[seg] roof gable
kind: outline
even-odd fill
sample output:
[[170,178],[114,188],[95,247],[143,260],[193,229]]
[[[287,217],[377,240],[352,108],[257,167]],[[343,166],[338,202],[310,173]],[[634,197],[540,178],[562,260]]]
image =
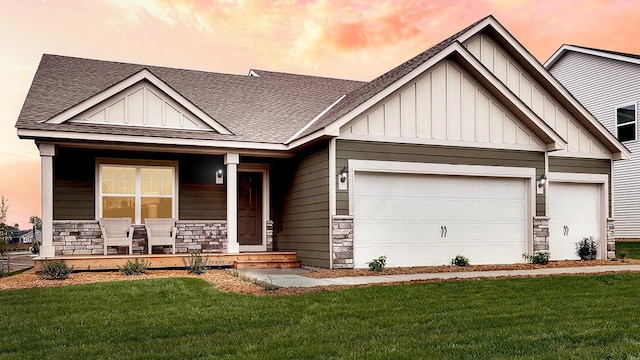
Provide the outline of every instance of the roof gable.
[[437,64],[342,128],[340,138],[347,138],[450,145],[544,151],[547,145],[539,138],[510,111],[466,71],[454,61],[447,59]]
[[[489,82],[494,83],[496,79],[500,84],[492,84],[503,94],[498,98],[506,98],[530,118],[526,125],[554,149],[566,149],[567,140],[563,139],[526,105],[519,98],[510,96],[511,90],[492,73],[481,70],[486,67],[460,44],[481,32],[488,32],[494,35],[507,50],[522,66],[525,70],[533,75],[555,99],[575,117],[582,127],[595,138],[612,154],[614,159],[629,158],[629,151],[596,120],[579,102],[575,100],[517,40],[492,16],[488,16],[385,74],[347,95],[343,101],[328,112],[312,127],[301,135],[298,141],[303,142],[305,136],[312,137],[314,132],[322,131],[326,134],[336,135],[336,130],[406,83],[427,68],[424,64],[433,64],[447,56],[460,56]],[[553,138],[554,146],[547,141]]]
[[164,83],[147,69],[144,69],[75,105],[55,116],[41,122],[53,124],[60,124],[67,121],[83,123],[108,125],[147,126],[165,128],[200,130],[214,130],[221,134],[231,134],[231,132],[194,105],[180,94]]

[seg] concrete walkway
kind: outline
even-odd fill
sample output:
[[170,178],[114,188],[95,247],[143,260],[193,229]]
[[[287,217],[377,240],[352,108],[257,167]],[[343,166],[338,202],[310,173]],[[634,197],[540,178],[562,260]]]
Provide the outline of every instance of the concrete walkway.
[[489,278],[546,275],[579,274],[589,274],[611,272],[619,272],[640,271],[640,265],[613,265],[609,266],[574,267],[566,268],[553,268],[518,270],[507,270],[485,271],[440,273],[429,273],[398,275],[371,276],[329,278],[316,279],[300,275],[310,270],[300,269],[255,269],[239,270],[240,273],[248,277],[283,287],[308,287],[338,285],[354,285],[411,281],[418,280],[447,279],[467,279],[484,277]]

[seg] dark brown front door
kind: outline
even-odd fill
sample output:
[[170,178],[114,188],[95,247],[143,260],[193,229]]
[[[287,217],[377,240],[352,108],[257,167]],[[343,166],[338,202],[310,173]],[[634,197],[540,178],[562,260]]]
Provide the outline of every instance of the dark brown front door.
[[262,245],[262,173],[258,172],[238,172],[238,243],[241,245]]

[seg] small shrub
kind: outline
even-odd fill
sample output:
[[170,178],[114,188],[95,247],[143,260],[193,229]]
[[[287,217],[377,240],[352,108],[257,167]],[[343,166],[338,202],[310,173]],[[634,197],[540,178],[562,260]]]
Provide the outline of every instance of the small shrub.
[[183,258],[183,262],[189,274],[190,273],[197,274],[199,275],[204,273],[209,265],[209,257],[202,257],[199,251],[196,251],[191,253],[188,259]]
[[539,252],[532,255],[524,254],[522,255],[525,260],[533,264],[542,265],[547,265],[549,262],[550,258],[550,254],[547,252]]
[[42,263],[39,275],[41,279],[50,280],[62,280],[67,279],[73,270],[73,267],[69,267],[64,261],[54,260],[56,261],[44,262]]
[[144,260],[140,261],[136,258],[134,262],[128,260],[123,267],[117,266],[120,272],[127,276],[134,275],[140,275],[146,273],[147,270],[151,263]]
[[628,252],[624,250],[622,250],[618,252],[618,255],[621,261],[625,261],[626,257],[628,256]]
[[386,265],[386,261],[387,257],[383,255],[376,259],[372,259],[371,261],[366,263],[369,267],[370,270],[376,272],[380,272],[384,269]]
[[469,261],[470,260],[462,255],[458,254],[456,257],[451,260],[451,265],[454,266],[465,267],[470,265]]
[[597,244],[592,237],[584,238],[580,241],[576,243],[576,253],[580,258],[582,260],[593,260],[596,258],[597,248]]

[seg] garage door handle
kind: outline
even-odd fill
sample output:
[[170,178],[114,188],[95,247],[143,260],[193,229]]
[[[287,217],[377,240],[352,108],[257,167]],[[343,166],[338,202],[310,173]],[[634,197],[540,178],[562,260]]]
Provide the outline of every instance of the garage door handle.
[[439,227],[441,228],[441,238],[444,237],[444,226]]
[[446,239],[447,235],[447,228],[448,227],[444,226],[444,236]]
[[564,236],[567,236],[569,233],[569,228],[566,224],[564,227]]

